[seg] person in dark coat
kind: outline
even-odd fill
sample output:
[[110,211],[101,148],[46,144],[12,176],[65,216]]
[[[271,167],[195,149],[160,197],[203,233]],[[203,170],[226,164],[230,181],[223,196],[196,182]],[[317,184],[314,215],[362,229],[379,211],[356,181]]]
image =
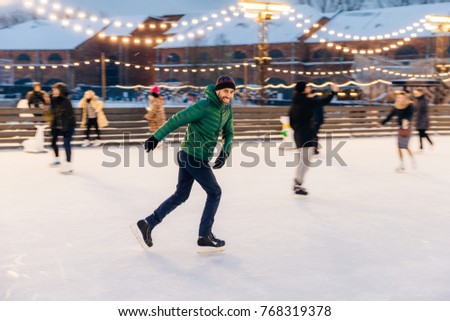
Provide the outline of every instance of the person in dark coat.
[[308,97],[311,92],[311,87],[307,86],[306,82],[301,81],[296,83],[295,90],[289,113],[291,127],[294,131],[294,138],[296,146],[299,149],[300,159],[295,180],[294,181],[294,192],[298,195],[308,195],[307,191],[302,186],[306,172],[311,162],[312,154],[317,145],[315,140],[314,119],[314,113],[316,109],[324,106],[331,102],[338,89],[338,86],[333,86],[331,92],[322,99]]
[[416,122],[416,129],[418,130],[419,134],[420,149],[419,150],[421,153],[423,150],[423,137],[433,146],[433,143],[426,132],[429,127],[428,101],[427,100],[422,89],[418,88],[413,90],[414,100],[414,106],[417,113]]
[[42,90],[41,85],[39,82],[34,82],[33,85],[33,90],[28,92],[26,96],[26,99],[28,103],[29,108],[44,108],[45,105],[49,105],[50,104],[50,100],[49,96],[46,92]]
[[66,155],[66,163],[61,168],[61,173],[67,174],[72,172],[71,159],[71,142],[74,132],[76,124],[73,108],[71,102],[68,97],[69,91],[66,84],[61,82],[53,84],[52,88],[51,107],[52,120],[50,125],[51,129],[52,139],[51,144],[55,154],[55,161],[51,163],[51,166],[57,166],[61,165],[59,157],[59,150],[57,144],[58,136],[62,136],[64,140],[64,147]]
[[411,122],[413,115],[413,104],[411,100],[409,100],[407,93],[403,91],[396,93],[396,99],[393,108],[386,118],[378,126],[384,125],[391,120],[394,116],[397,118],[397,123],[399,127],[398,136],[398,152],[400,160],[400,165],[395,170],[402,173],[405,169],[402,152],[402,149],[406,149],[412,161],[412,167],[415,168],[415,162],[413,154],[408,146],[411,134]]

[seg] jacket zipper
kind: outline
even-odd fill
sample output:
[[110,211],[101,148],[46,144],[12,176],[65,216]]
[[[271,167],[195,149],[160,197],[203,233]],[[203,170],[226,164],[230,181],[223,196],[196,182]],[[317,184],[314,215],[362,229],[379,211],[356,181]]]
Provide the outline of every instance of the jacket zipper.
[[220,116],[220,118],[217,131],[217,138],[220,134],[220,130],[222,121],[223,112],[225,109],[221,107],[219,110]]

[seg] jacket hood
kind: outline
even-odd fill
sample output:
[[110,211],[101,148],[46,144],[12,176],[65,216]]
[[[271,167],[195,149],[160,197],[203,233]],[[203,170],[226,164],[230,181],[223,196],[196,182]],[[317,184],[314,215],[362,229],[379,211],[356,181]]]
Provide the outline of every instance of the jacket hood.
[[207,86],[204,92],[207,99],[211,101],[217,108],[228,107],[232,104],[230,103],[229,105],[225,106],[223,106],[216,94],[215,91],[215,85],[212,84]]

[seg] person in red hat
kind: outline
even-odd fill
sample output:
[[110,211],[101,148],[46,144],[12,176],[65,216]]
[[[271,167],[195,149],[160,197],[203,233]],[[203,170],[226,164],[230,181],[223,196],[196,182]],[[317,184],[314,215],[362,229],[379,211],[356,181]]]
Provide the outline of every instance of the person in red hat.
[[[200,252],[223,250],[226,242],[215,237],[212,231],[215,215],[218,209],[222,193],[212,169],[219,169],[223,167],[231,152],[232,142],[234,135],[233,120],[231,104],[236,86],[234,80],[229,76],[223,75],[218,78],[215,85],[211,84],[205,90],[206,98],[197,102],[173,116],[150,137],[145,143],[146,152],[152,151],[163,138],[180,127],[188,125],[177,159],[179,167],[178,180],[175,192],[147,217],[138,221],[132,228],[143,246],[148,247],[154,246],[151,234],[153,229],[170,213],[189,198],[194,181],[198,182],[208,195],[200,222],[197,244]],[[222,149],[212,167],[209,163],[213,155],[220,133],[223,139]]]
[[154,133],[159,128],[166,122],[166,116],[164,106],[164,98],[160,94],[160,88],[156,85],[151,89],[150,102],[148,110],[148,113],[143,117],[149,121],[149,132]]

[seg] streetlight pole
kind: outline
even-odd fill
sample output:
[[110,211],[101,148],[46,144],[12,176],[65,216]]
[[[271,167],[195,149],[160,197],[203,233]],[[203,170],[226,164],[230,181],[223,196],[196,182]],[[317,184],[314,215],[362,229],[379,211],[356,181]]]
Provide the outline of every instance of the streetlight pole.
[[101,75],[102,93],[102,99],[105,104],[106,101],[106,69],[105,58],[105,54],[103,51],[101,54]]
[[264,15],[260,13],[256,21],[259,23],[259,37],[260,41],[257,47],[258,51],[258,57],[255,57],[256,62],[258,71],[258,83],[261,87],[260,96],[260,104],[265,105],[267,100],[265,93],[264,85],[266,77],[266,69],[270,62],[271,58],[269,55],[268,30],[268,24],[271,19],[270,15]]
[[248,92],[247,88],[248,84],[248,62],[244,62],[243,64],[244,68],[244,88],[243,92],[244,100],[244,105],[247,106],[248,100]]
[[266,77],[266,71],[267,67],[270,63],[271,59],[269,55],[268,26],[270,20],[279,18],[281,13],[289,12],[290,8],[288,4],[273,2],[260,2],[252,0],[239,1],[239,5],[244,12],[246,17],[255,18],[259,25],[258,38],[259,36],[259,42],[257,47],[258,51],[258,57],[255,57],[255,62],[257,66],[258,74],[258,84],[261,88],[260,95],[261,97],[260,104],[265,106],[266,100],[264,88],[264,84]]

